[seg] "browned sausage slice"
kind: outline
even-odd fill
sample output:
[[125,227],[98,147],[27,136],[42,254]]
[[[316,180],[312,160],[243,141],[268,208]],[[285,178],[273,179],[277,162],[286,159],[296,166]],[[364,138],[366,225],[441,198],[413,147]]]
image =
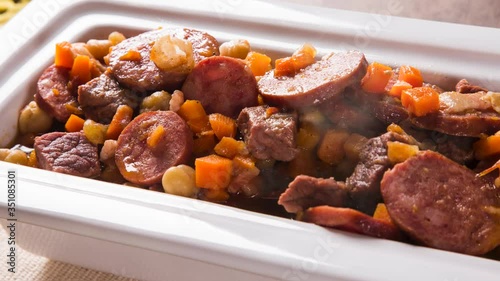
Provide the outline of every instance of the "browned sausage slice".
[[246,107],[256,106],[258,103],[258,96],[257,83],[255,78],[251,71],[242,60],[223,56],[214,56],[203,60],[198,64],[188,76],[182,88],[182,90],[186,99],[199,100],[208,113],[220,113],[233,118],[236,118],[242,109]]
[[425,151],[397,165],[391,170],[386,172],[381,183],[381,192],[389,213],[393,221],[418,242],[431,247],[473,255],[481,255],[495,248],[500,242],[500,227],[498,223],[498,214],[494,214],[495,208],[500,208],[500,190],[490,183],[479,177],[472,171],[435,152]]
[[85,136],[82,132],[67,133],[63,132],[51,132],[35,138],[34,145],[38,166],[43,169],[61,173],[84,177],[97,177],[100,173],[100,164],[98,158],[98,151],[97,146],[92,144]]
[[35,95],[35,100],[39,107],[51,115],[60,122],[65,122],[69,117],[71,113],[74,113],[78,106],[77,99],[71,92],[68,87],[68,84],[70,80],[69,75],[69,71],[68,69],[56,67],[55,65],[51,65],[43,72],[38,81],[37,86],[37,91]]
[[356,210],[348,208],[343,208],[327,206],[318,206],[306,210],[303,215],[302,220],[324,226],[375,237],[393,240],[402,240],[402,234],[397,226],[386,221],[377,219]]
[[[196,63],[208,56],[218,55],[218,43],[216,39],[207,33],[196,30],[184,28],[185,29],[160,29],[146,32],[127,39],[115,46],[112,50],[109,57],[109,64],[116,79],[124,85],[134,90],[143,92],[168,89],[171,90],[180,87],[187,75],[183,73],[178,73],[174,71],[164,71],[158,68],[151,59],[150,52],[155,41],[166,35],[171,35],[178,38],[187,40],[191,42],[193,47],[193,56]],[[139,52],[141,56],[140,60],[126,60],[121,58],[131,50]]]
[[258,83],[258,87],[266,102],[273,105],[295,108],[301,108],[306,106],[319,104],[336,96],[340,93],[347,87],[359,83],[366,72],[366,68],[368,64],[363,54],[357,51],[348,51],[350,52],[332,54],[325,56],[319,61],[307,67],[292,77],[274,77],[274,72],[270,71],[261,78]]
[[191,155],[193,143],[192,134],[189,128],[183,119],[173,111],[155,111],[141,114],[128,124],[118,138],[115,160],[117,166],[120,172],[125,179],[138,185],[149,186],[160,182],[163,174],[169,167],[187,163]]

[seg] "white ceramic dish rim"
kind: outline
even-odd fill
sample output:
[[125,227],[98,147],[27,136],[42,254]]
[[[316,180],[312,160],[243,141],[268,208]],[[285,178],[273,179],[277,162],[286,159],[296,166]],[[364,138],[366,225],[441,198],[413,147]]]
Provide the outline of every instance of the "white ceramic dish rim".
[[[498,262],[419,247],[327,230],[313,225],[267,216],[203,202],[140,190],[124,188],[119,189],[114,185],[0,162],[0,170],[16,169],[19,176],[19,220],[27,223],[76,234],[172,254],[280,279],[295,280],[320,280],[334,278],[341,280],[492,280],[500,273]],[[6,38],[7,34],[20,34],[22,38],[1,45],[0,67],[0,106],[3,121],[16,114],[28,97],[18,98],[15,93],[28,92],[32,86],[15,83],[29,77],[33,82],[52,56],[53,43],[78,38],[94,28],[122,27],[141,30],[157,27],[159,23],[196,27],[223,37],[240,34],[260,47],[289,52],[305,39],[313,41],[319,48],[343,49],[347,44],[331,43],[332,38],[345,40],[362,31],[375,19],[368,14],[290,5],[281,6],[258,1],[224,3],[239,3],[239,7],[223,11],[206,2],[186,1],[182,3],[158,3],[154,1],[142,1],[140,5],[130,1],[55,1],[47,20],[31,34],[22,35],[27,19],[36,14],[37,0],[0,31],[0,38]],[[363,48],[369,58],[393,64],[411,63],[428,72],[447,73],[452,76],[472,78],[498,88],[500,84],[495,67],[500,64],[498,42],[500,31],[496,29],[430,22],[391,17],[390,22],[375,36],[363,33],[371,42]],[[12,135],[16,122],[6,120],[0,131],[0,135]],[[1,218],[5,216],[6,196],[0,199]],[[409,35],[406,31],[419,26],[423,31]],[[459,45],[453,44],[460,41],[465,35],[469,40]],[[262,13],[254,14],[250,8],[259,8]],[[158,15],[169,15],[169,20],[165,21]],[[416,52],[417,48],[425,48],[426,52]],[[459,55],[462,60],[452,59]]]

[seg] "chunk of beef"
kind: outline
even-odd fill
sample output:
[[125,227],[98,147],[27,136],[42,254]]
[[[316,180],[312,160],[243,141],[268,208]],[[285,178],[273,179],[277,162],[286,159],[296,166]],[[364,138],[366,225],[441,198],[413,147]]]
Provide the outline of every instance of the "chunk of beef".
[[240,114],[237,121],[240,132],[243,134],[248,149],[253,156],[258,159],[273,159],[281,161],[290,161],[295,158],[298,152],[296,147],[297,119],[296,113],[286,113],[278,112],[274,113],[273,110],[266,106],[257,106],[243,109]]
[[94,178],[100,175],[100,166],[97,146],[92,144],[85,136],[82,132],[67,133],[61,132],[51,132],[35,138],[34,148],[36,152],[38,165],[40,168],[48,170],[77,176]]
[[127,89],[121,87],[117,81],[108,73],[105,73],[98,77],[93,79],[87,83],[78,87],[78,100],[86,117],[100,123],[106,124],[110,123],[117,109],[121,105],[127,105],[134,109],[138,106],[139,98],[134,93]]
[[389,132],[377,137],[370,139],[365,145],[360,154],[360,161],[351,176],[347,178],[346,183],[354,208],[368,214],[372,214],[377,204],[381,201],[380,186],[380,182],[384,174],[392,165],[387,155],[387,142],[392,141],[396,141],[413,144],[415,141],[408,136]]
[[477,85],[474,85],[470,83],[465,79],[462,79],[456,84],[455,88],[456,92],[461,93],[474,93],[484,91],[482,92],[486,92],[489,90],[487,89]]
[[295,213],[306,210],[307,208],[325,205],[338,207],[345,206],[349,198],[347,188],[343,182],[339,182],[331,178],[325,179],[312,177],[304,175],[299,175],[290,183],[287,190],[279,197],[278,204],[283,205],[287,212],[291,213]]

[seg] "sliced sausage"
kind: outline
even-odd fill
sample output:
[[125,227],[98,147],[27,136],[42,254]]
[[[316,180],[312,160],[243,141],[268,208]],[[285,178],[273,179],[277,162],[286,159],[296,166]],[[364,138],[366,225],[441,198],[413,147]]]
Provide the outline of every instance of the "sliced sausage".
[[134,109],[138,106],[139,98],[131,91],[120,86],[118,83],[108,72],[95,78],[85,84],[78,87],[78,100],[86,117],[100,123],[109,124],[113,117],[117,109],[121,105],[127,105]]
[[[147,32],[141,34],[127,39],[112,48],[109,58],[109,64],[116,79],[121,83],[131,89],[143,92],[148,91],[167,90],[172,90],[178,88],[186,78],[186,74],[173,71],[164,71],[158,68],[151,59],[150,54],[153,45],[155,41],[164,36],[169,35],[190,41],[193,47],[193,56],[196,63],[205,58],[211,56],[218,54],[218,43],[216,39],[207,33],[191,29],[183,28],[185,29],[160,29]],[[121,58],[131,50],[139,52],[141,57],[139,60],[125,60]]]
[[199,100],[208,113],[220,113],[233,118],[236,118],[242,109],[246,107],[256,106],[258,103],[258,94],[257,83],[255,78],[251,71],[242,60],[223,56],[215,56],[203,60],[198,64],[188,76],[182,88],[182,91],[186,99]]
[[319,225],[347,231],[379,238],[401,241],[404,237],[398,227],[391,223],[384,220],[379,220],[353,209],[327,206],[318,206],[306,210],[303,215],[302,220],[308,222],[314,223]]
[[493,210],[500,208],[500,190],[491,183],[478,176],[472,171],[435,152],[425,151],[397,165],[391,170],[386,172],[381,183],[381,192],[391,218],[408,234],[417,241],[430,247],[473,255],[481,255],[495,248],[500,242],[500,232],[497,215]]
[[320,60],[302,70],[293,77],[275,77],[273,71],[269,71],[259,80],[258,85],[260,91],[266,102],[273,105],[295,108],[300,108],[321,103],[334,97],[341,93],[345,88],[355,84],[358,84],[364,75],[368,64],[363,54],[357,51],[350,51],[343,53],[329,54]]
[[51,132],[35,138],[34,147],[36,154],[37,162],[39,167],[46,170],[68,174],[77,176],[93,178],[99,176],[100,172],[100,165],[98,155],[98,148],[88,140],[82,132],[67,133],[63,132]]
[[248,149],[254,158],[264,160],[273,159],[281,161],[291,161],[297,156],[298,152],[296,140],[297,128],[297,114],[293,113],[284,113],[278,112],[271,114],[267,113],[268,106],[256,106],[244,108],[237,119],[238,127],[243,136]]
[[278,204],[283,205],[287,212],[291,213],[295,213],[306,210],[307,208],[325,205],[339,207],[347,206],[348,196],[348,190],[343,182],[339,182],[331,178],[325,179],[312,177],[304,175],[299,175],[290,183],[286,191],[279,196]]
[[77,98],[68,87],[70,80],[69,70],[68,69],[56,67],[54,64],[46,68],[40,77],[37,84],[37,91],[35,95],[35,100],[39,107],[51,115],[60,122],[64,122],[69,118],[70,114],[75,112],[78,108]]
[[440,109],[438,112],[419,117],[413,116],[409,116],[412,123],[421,128],[432,130],[452,135],[461,136],[479,137],[483,134],[491,135],[500,130],[500,115],[492,108],[492,104],[486,97],[487,93],[481,92],[467,94],[463,94],[456,92],[445,92],[440,95]]
[[128,124],[118,138],[115,160],[117,166],[120,172],[125,179],[133,183],[144,186],[149,186],[160,182],[164,172],[170,167],[182,164],[186,164],[190,158],[192,150],[193,142],[191,131],[184,120],[174,112],[170,111],[154,111],[143,113],[138,116]]

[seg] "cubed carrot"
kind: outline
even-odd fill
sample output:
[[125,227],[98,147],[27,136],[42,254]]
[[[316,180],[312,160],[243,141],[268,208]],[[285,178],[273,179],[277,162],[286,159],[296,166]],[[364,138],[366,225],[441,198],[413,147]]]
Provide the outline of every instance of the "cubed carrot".
[[193,150],[193,154],[198,157],[203,156],[205,156],[213,152],[214,148],[216,145],[216,140],[214,132],[211,130],[207,130],[209,131],[204,131],[198,134],[197,133],[197,138],[194,139]]
[[409,113],[419,117],[432,113],[439,111],[440,108],[439,93],[435,90],[429,87],[418,87],[402,91],[401,98],[402,105],[407,109]]
[[474,143],[473,145],[474,155],[475,153],[475,158],[479,160],[483,160],[496,155],[500,155],[500,135],[493,135],[488,137],[482,138]]
[[200,102],[196,100],[186,100],[181,106],[177,112],[187,123],[191,129],[195,133],[202,133],[200,132],[211,130],[210,124],[209,122],[209,118]]
[[292,57],[286,57],[284,58],[276,59],[275,63],[274,76],[278,77],[287,76],[293,76],[295,73],[295,65],[294,61]]
[[215,146],[214,151],[219,155],[231,159],[238,155],[247,155],[248,151],[244,142],[242,141],[238,141],[233,138],[229,137],[223,137],[217,145]]
[[376,93],[380,94],[385,93],[385,88],[387,84],[391,78],[392,74],[392,68],[383,64],[376,62],[372,62],[374,63],[369,64],[367,68],[367,72],[361,81],[361,86],[364,91],[370,93]]
[[387,143],[387,155],[389,159],[389,161],[393,164],[395,164],[403,162],[409,158],[416,155],[419,151],[419,147],[415,145],[412,145],[396,141],[390,142],[392,141],[388,142]]
[[389,214],[386,205],[383,203],[378,203],[374,212],[373,217],[374,218],[380,220],[385,221],[389,223],[393,223],[392,219]]
[[120,57],[120,60],[127,61],[139,61],[143,58],[142,57],[141,53],[135,50],[128,50],[127,53],[126,53]]
[[219,140],[223,138],[224,137],[228,137],[233,138],[236,134],[236,124],[235,120],[222,114],[218,113],[214,113],[209,115],[209,122],[212,129]]
[[403,90],[411,89],[412,87],[412,85],[407,82],[398,80],[391,88],[389,92],[388,91],[389,95],[400,98]]
[[156,147],[160,142],[160,140],[164,137],[166,133],[164,127],[161,125],[159,125],[153,130],[152,131],[147,138],[147,140],[146,142],[149,147],[152,148]]
[[78,132],[82,130],[84,125],[85,120],[78,116],[73,114],[71,114],[65,124],[65,128],[67,132]]
[[79,84],[83,84],[91,80],[92,75],[91,70],[91,62],[89,57],[84,55],[77,55],[74,60],[70,75],[72,79],[75,79]]
[[196,186],[201,188],[214,189],[223,189],[227,188],[230,182],[233,168],[233,164],[231,160],[211,153],[211,155],[195,159],[195,174]]
[[61,42],[56,44],[55,57],[54,62],[55,66],[60,67],[71,69],[73,66],[74,59],[74,55],[72,49],[71,43],[67,42]]
[[122,105],[117,108],[117,110],[108,127],[106,134],[106,139],[118,139],[119,136],[125,127],[131,122],[133,115],[134,111],[130,106],[126,105]]
[[247,54],[245,61],[246,60],[248,65],[254,76],[261,76],[271,69],[271,58],[264,54],[252,51]]
[[405,65],[404,65],[399,68],[399,73],[398,80],[400,81],[404,81],[408,83],[414,87],[421,87],[423,84],[423,78],[420,71],[416,68],[411,66]]

